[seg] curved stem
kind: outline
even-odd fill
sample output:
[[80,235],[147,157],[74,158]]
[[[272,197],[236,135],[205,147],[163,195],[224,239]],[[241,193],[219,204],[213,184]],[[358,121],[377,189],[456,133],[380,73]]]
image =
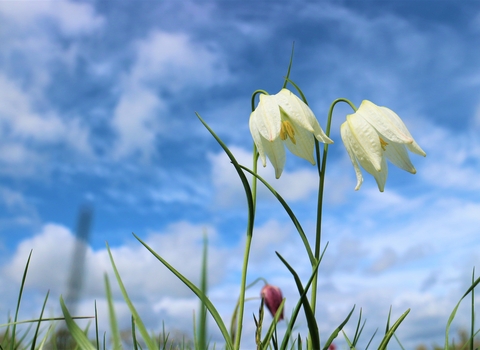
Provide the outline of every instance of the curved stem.
[[[326,164],[328,152],[328,144],[324,144],[322,158],[320,163],[320,149],[318,141],[315,139],[317,164],[319,175],[319,186],[317,210],[317,218],[315,242],[315,246],[314,255],[316,260],[318,260],[320,256],[321,238],[321,229],[322,215],[323,199],[325,178]],[[327,136],[330,136],[331,125],[331,121],[335,105],[340,102],[346,102],[355,112],[357,109],[354,104],[347,99],[343,98],[338,98],[332,102],[328,114],[325,132]],[[313,312],[315,313],[317,288],[318,274],[317,272],[312,283],[311,298],[311,304]]]
[[[241,335],[243,323],[243,319],[245,299],[245,291],[247,288],[246,284],[248,265],[251,243],[253,236],[253,216],[255,212],[257,191],[257,180],[253,175],[251,190],[253,213],[252,217],[249,220],[247,227],[247,235],[245,245],[243,262],[242,271],[238,313],[237,319],[237,323],[234,347],[235,350],[240,350]],[[258,160],[259,155],[255,143],[253,145],[253,169],[255,173],[257,172]],[[256,90],[253,94],[251,99],[252,107],[253,112],[255,108],[254,100],[255,102],[255,96],[260,93],[269,94],[263,90]]]
[[292,44],[292,50],[289,64],[286,77],[285,78],[284,85],[283,83],[283,88],[286,88],[289,78],[293,61],[294,49],[294,41]]

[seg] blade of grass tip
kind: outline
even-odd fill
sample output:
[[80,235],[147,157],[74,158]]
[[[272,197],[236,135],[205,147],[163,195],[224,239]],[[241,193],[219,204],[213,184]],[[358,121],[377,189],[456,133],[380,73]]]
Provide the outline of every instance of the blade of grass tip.
[[75,322],[67,309],[62,296],[60,296],[60,303],[67,327],[71,335],[75,340],[80,347],[84,350],[95,350],[95,347],[93,346],[88,338],[78,325]]
[[136,337],[135,320],[133,316],[131,317],[132,335],[132,339],[134,350],[138,350],[138,346]]
[[105,288],[108,307],[109,318],[111,330],[111,335],[113,342],[113,347],[115,350],[123,348],[122,347],[121,337],[115,312],[111,287],[109,281],[108,276],[105,272],[104,276]]
[[357,324],[354,337],[353,338],[353,343],[355,344],[358,339],[363,328],[363,327],[364,326],[360,327],[362,318],[362,308],[360,308],[359,315],[358,323]]
[[237,172],[241,180],[244,187],[244,191],[246,195],[248,204],[248,216],[251,220],[250,224],[253,228],[254,208],[254,203],[252,193],[249,182],[236,159],[233,155],[229,149],[223,142],[216,134],[201,117],[198,113],[195,114],[200,121],[211,134],[222,148],[227,155],[231,161]]
[[281,350],[285,350],[288,344],[289,339],[298,315],[300,311],[300,309],[303,304],[303,299],[306,295],[314,279],[319,266],[321,259],[316,264],[312,270],[312,273],[309,280],[307,282],[304,293],[300,295],[300,297],[291,315],[291,317],[286,329],[282,343],[280,347]]
[[378,327],[375,331],[367,344],[367,345],[365,349],[366,350],[367,350],[374,338],[378,330]]
[[211,301],[205,296],[203,296],[201,290],[197,287],[159,255],[150,247],[137,236],[133,234],[136,239],[148,250],[168,269],[178,278],[195,294],[200,298],[204,298],[205,305],[207,309],[210,313],[219,328],[226,343],[226,349],[233,349],[233,345],[231,340],[227,329],[220,315]]
[[[22,278],[20,289],[15,313],[14,322],[17,322],[18,318],[18,315],[20,307],[22,297],[26,279],[27,273],[33,250],[31,250],[29,254]],[[13,350],[15,346],[15,342],[16,324],[13,324],[12,328],[12,332],[11,349]]]
[[49,295],[49,291],[48,291],[44,300],[41,310],[39,318],[35,332],[33,338],[31,348],[33,350],[35,349],[36,341],[39,333],[41,322],[44,312]]
[[445,335],[445,344],[444,346],[445,350],[449,350],[449,335],[450,327],[452,323],[458,309],[462,301],[480,282],[480,277],[478,277],[467,290],[458,302],[452,312],[447,322],[446,330]]
[[410,311],[410,309],[407,309],[399,318],[393,325],[385,335],[378,349],[379,350],[385,350],[391,338],[394,334],[396,330],[400,325],[402,321],[403,321]]
[[312,267],[314,265],[316,260],[311,249],[309,242],[300,223],[291,209],[287,203],[283,198],[267,181],[257,174],[248,168],[244,166],[240,165],[241,168],[249,173],[254,176],[265,185],[269,191],[273,194],[284,208],[287,213],[292,221],[300,236],[304,245],[310,260]]
[[389,330],[390,325],[390,321],[392,309],[392,306],[390,306],[389,312],[388,314],[386,327],[385,334],[387,334]]
[[96,344],[97,350],[100,350],[99,334],[98,325],[98,317],[97,308],[96,299],[94,303],[95,313],[95,326]]
[[311,339],[311,346],[315,349],[320,349],[320,340],[317,323],[311,307],[307,298],[304,294],[305,291],[302,285],[300,278],[296,272],[280,254],[276,252],[277,255],[287,268],[293,276],[298,290],[301,297],[303,307]]
[[207,293],[207,262],[208,246],[208,242],[206,234],[204,232],[203,252],[202,256],[201,275],[201,289],[202,296],[200,299],[199,327],[198,333],[199,339],[200,350],[206,350],[207,342],[207,310],[205,306],[205,300]]
[[406,350],[405,349],[398,338],[396,334],[394,334],[394,338],[395,338],[398,344],[402,350]]
[[113,269],[119,286],[124,299],[131,313],[135,320],[138,329],[143,338],[148,349],[152,350],[156,350],[155,343],[151,338],[144,324],[129,297],[125,287],[119,273],[114,261],[109,245],[106,243],[107,249]]
[[287,72],[283,86],[285,89],[288,82],[290,74],[293,61],[294,49],[294,41],[292,44],[292,49],[291,53],[290,60]]
[[328,350],[329,346],[338,335],[338,333],[342,330],[345,325],[349,320],[355,309],[355,307],[354,305],[352,309],[346,318],[332,333],[328,339],[323,349],[324,350]]
[[362,325],[358,334],[354,340],[354,341],[355,346],[358,342],[363,331],[366,324],[366,320],[365,319]]

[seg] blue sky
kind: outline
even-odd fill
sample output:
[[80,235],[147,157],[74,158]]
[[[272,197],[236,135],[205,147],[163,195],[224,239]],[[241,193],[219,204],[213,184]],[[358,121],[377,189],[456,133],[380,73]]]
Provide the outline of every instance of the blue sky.
[[[441,342],[448,315],[468,286],[473,266],[479,266],[480,188],[480,7],[478,1],[181,1],[60,1],[0,1],[0,294],[0,313],[6,316],[14,306],[19,281],[30,249],[34,249],[23,312],[25,318],[37,314],[46,291],[51,290],[50,310],[58,311],[58,298],[66,289],[77,209],[89,202],[95,211],[86,264],[86,280],[78,312],[92,314],[94,298],[104,308],[103,273],[110,270],[104,241],[110,244],[126,284],[150,327],[159,329],[163,320],[182,332],[191,332],[192,311],[199,303],[132,238],[134,231],[188,276],[197,280],[202,231],[210,236],[210,296],[228,320],[238,294],[238,279],[246,222],[246,207],[241,185],[228,159],[194,115],[198,112],[231,149],[242,164],[250,164],[252,142],[248,127],[251,94],[259,88],[275,94],[281,87],[294,41],[295,53],[291,78],[302,88],[322,127],[330,104],[335,98],[346,97],[358,106],[364,98],[392,109],[401,117],[428,157],[411,156],[418,173],[414,176],[390,165],[385,193],[379,193],[373,178],[366,174],[362,188],[355,192],[355,173],[340,138],[339,127],[351,110],[340,104],[334,111],[325,195],[324,240],[331,242],[321,267],[319,321],[324,336],[340,322],[354,304],[362,308],[367,321],[366,334],[384,326],[390,305],[396,317],[408,308],[413,309],[398,333],[408,349],[419,343]],[[309,266],[299,238],[284,211],[266,191],[260,190],[249,280],[262,276],[283,289],[290,309],[297,298],[293,280],[273,252],[280,251],[307,279]],[[316,171],[309,163],[289,155],[282,179],[275,181],[270,163],[261,172],[292,205],[304,227],[312,233],[315,221]],[[127,327],[130,317],[119,295],[116,305]],[[461,313],[456,327],[466,327],[468,312]],[[253,322],[246,318],[246,335],[253,330]],[[245,315],[249,315],[259,307],[253,301]],[[257,296],[261,286],[248,294]],[[346,329],[352,332],[354,321]]]

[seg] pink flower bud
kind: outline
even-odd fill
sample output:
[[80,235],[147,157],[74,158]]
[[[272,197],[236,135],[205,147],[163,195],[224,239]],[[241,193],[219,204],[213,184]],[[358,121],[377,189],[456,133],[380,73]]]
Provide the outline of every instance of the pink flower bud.
[[[261,296],[264,300],[265,304],[272,315],[274,317],[283,299],[282,292],[278,287],[267,284],[261,289]],[[284,313],[282,309],[279,319],[281,321],[284,317]]]
[[328,350],[336,350],[337,348],[335,344],[331,343],[328,348]]

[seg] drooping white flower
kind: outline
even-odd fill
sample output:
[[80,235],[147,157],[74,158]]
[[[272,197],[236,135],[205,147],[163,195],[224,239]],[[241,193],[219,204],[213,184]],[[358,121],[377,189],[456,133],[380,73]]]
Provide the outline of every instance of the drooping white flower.
[[373,175],[377,183],[379,190],[383,192],[387,177],[388,171],[386,157],[395,165],[415,175],[416,170],[410,160],[407,150],[422,156],[426,156],[426,154],[415,141],[403,122],[396,113],[385,107],[380,107],[369,101],[364,100],[357,111],[353,114],[347,116],[347,120],[341,126],[341,136],[354,167],[357,179],[357,183],[355,190],[359,189],[363,181],[362,173],[358,165],[358,163],[368,172]]
[[251,133],[259,153],[263,166],[266,166],[266,157],[267,155],[275,170],[276,179],[280,177],[284,167],[286,158],[284,144],[294,154],[309,161],[310,163],[316,164],[313,156],[314,142],[314,136],[319,142],[330,143],[334,142],[326,136],[310,108],[292,92],[286,89],[282,89],[279,93],[272,95],[261,94],[259,103],[257,107],[251,114],[249,124]]

